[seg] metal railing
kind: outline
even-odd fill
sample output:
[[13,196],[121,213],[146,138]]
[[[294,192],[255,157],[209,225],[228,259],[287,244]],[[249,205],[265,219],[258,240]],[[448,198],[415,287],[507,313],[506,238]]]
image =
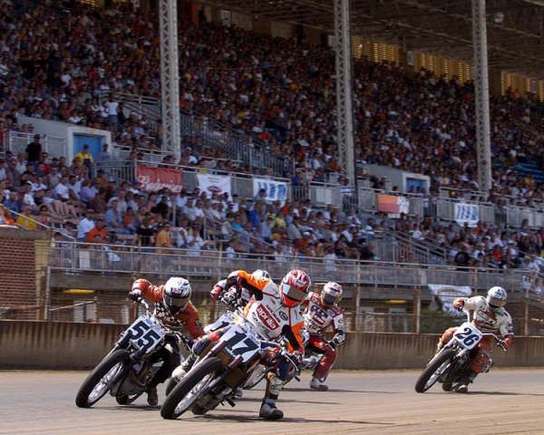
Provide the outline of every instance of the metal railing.
[[190,250],[111,245],[60,242],[51,247],[49,264],[52,270],[60,270],[72,272],[90,271],[129,274],[154,274],[163,276],[181,274],[188,276],[213,277],[226,276],[230,271],[238,269],[267,269],[274,278],[281,278],[288,268],[300,267],[307,271],[315,281],[325,281],[334,280],[345,283],[371,285],[376,287],[387,286],[421,287],[431,283],[439,283],[443,285],[469,286],[475,289],[486,289],[494,285],[500,285],[513,291],[521,290],[531,272],[524,270],[515,269],[500,271],[496,269],[476,268],[462,268],[443,265],[430,265],[388,262],[372,262],[311,257],[293,257],[277,255],[246,254],[230,255],[220,251]]
[[253,198],[256,194],[254,190],[253,182],[254,178],[266,178],[287,184],[287,191],[288,198],[291,198],[291,184],[287,178],[255,176],[245,173],[219,170],[195,166],[189,166],[143,161],[115,161],[97,162],[96,170],[102,170],[107,177],[113,177],[117,183],[124,181],[135,182],[135,169],[138,164],[147,166],[171,168],[177,169],[182,172],[182,182],[186,191],[191,191],[198,186],[197,173],[203,173],[217,175],[226,175],[231,177],[231,193],[238,195],[243,198]]
[[[35,133],[23,132],[12,130],[10,130],[7,136],[7,150],[8,150],[15,154],[26,152],[27,145],[34,140]],[[42,151],[47,152],[52,157],[68,156],[68,150],[66,142],[64,138],[46,135],[41,135],[42,147]]]

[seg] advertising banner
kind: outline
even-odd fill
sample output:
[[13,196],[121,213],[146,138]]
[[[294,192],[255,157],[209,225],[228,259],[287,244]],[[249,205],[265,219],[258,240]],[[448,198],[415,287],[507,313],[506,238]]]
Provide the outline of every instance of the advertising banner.
[[479,206],[476,204],[458,203],[454,203],[454,219],[459,225],[463,225],[467,223],[469,227],[475,227],[479,221]]
[[471,287],[467,286],[441,285],[443,284],[428,284],[430,291],[437,297],[440,302],[442,306],[442,310],[447,313],[452,314],[459,315],[459,312],[453,308],[453,303],[454,299],[461,297],[470,297],[472,293]]
[[377,194],[377,209],[379,212],[388,213],[389,215],[400,216],[400,214],[409,214],[409,201],[406,197],[394,195],[381,194]]
[[183,187],[182,178],[182,172],[180,169],[168,168],[161,168],[142,165],[136,165],[136,174],[135,174],[137,182],[141,183],[144,190],[152,192],[161,190],[165,188],[177,193],[181,191]]
[[222,175],[200,174],[200,172],[197,176],[198,182],[198,186],[202,192],[206,192],[208,197],[211,197],[212,193],[222,194],[227,193],[230,199],[231,195],[231,177]]
[[265,199],[270,202],[279,201],[283,204],[288,198],[288,183],[271,179],[259,178],[253,178],[253,193],[255,197],[261,189],[265,189],[266,193]]

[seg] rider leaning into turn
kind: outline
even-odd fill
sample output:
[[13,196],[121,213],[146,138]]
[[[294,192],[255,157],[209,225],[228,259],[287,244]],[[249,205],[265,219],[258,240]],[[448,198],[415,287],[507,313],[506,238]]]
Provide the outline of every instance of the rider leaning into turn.
[[[253,325],[261,336],[271,340],[283,337],[288,340],[288,350],[301,358],[304,352],[304,342],[302,334],[304,322],[300,308],[300,304],[306,299],[311,283],[310,277],[305,272],[295,269],[287,273],[283,278],[279,287],[269,279],[263,278],[257,278],[247,272],[241,271],[233,284],[240,288],[248,290],[252,296],[251,303],[246,306],[245,312],[247,320]],[[276,402],[283,386],[295,376],[295,369],[286,361],[277,357],[277,353],[269,352],[265,359],[267,363],[274,366],[275,370],[270,371],[267,375],[267,383],[265,395],[262,402],[259,415],[266,419],[279,419],[283,417],[283,412],[276,407]]]
[[[192,290],[188,280],[180,277],[171,277],[164,285],[156,286],[144,279],[137,279],[133,284],[129,296],[132,300],[139,301],[142,297],[155,303],[154,316],[168,329],[184,333],[194,339],[201,337],[204,333],[199,321],[198,311],[190,301]],[[177,350],[173,353],[164,348],[156,354],[156,361],[162,359],[164,363],[150,382],[147,387],[148,401],[149,405],[154,406],[158,405],[157,385],[165,381],[180,363],[180,356]]]
[[[323,355],[314,371],[310,386],[313,389],[324,391],[329,390],[325,382],[332,366],[336,358],[336,347],[344,343],[345,339],[345,328],[344,324],[343,311],[338,305],[343,293],[341,285],[335,282],[328,282],[324,286],[320,294],[312,292],[304,303],[306,310],[304,315],[305,323],[305,329],[309,334],[309,338],[307,344],[307,349]],[[327,341],[324,337],[324,334],[331,326],[334,330],[335,334],[331,341]]]
[[[262,338],[273,341],[283,338],[288,342],[288,351],[300,361],[304,352],[304,342],[302,334],[304,322],[300,305],[307,296],[311,282],[309,276],[301,270],[292,270],[284,276],[279,286],[274,283],[271,279],[255,273],[251,274],[242,270],[231,273],[224,284],[224,288],[228,289],[235,287],[239,293],[247,292],[249,302],[244,309],[244,314],[249,323],[253,325]],[[283,418],[283,412],[277,408],[276,402],[283,385],[290,381],[296,374],[296,368],[281,356],[278,350],[265,351],[261,362],[272,369],[267,375],[267,383],[266,390],[259,413],[260,417],[267,419],[279,419]],[[205,341],[221,331],[215,331],[197,342],[193,348],[204,347]]]
[[[489,289],[486,297],[480,296],[476,296],[468,298],[459,298],[454,301],[453,306],[459,310],[473,311],[473,323],[482,333],[492,333],[503,338],[503,343],[505,350],[509,349],[512,343],[513,335],[513,326],[510,314],[504,309],[507,299],[507,292],[501,287],[496,286]],[[491,336],[485,336],[478,345],[475,350],[470,363],[470,372],[467,376],[464,383],[459,386],[456,390],[458,392],[468,392],[468,386],[476,377],[480,373],[486,372],[490,369],[492,361],[490,357],[494,338]],[[446,330],[441,337],[438,344],[438,351],[451,340],[457,328],[453,327]]]

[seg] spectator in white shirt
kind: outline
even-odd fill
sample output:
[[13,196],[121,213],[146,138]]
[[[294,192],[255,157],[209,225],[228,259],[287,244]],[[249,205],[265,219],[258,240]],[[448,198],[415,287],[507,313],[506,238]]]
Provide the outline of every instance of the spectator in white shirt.
[[60,180],[56,186],[55,187],[54,192],[56,197],[61,200],[68,201],[70,197],[70,190],[68,186],[68,179],[66,176],[62,176]]
[[109,125],[113,127],[117,127],[118,123],[118,115],[119,103],[115,101],[114,102],[111,96],[110,96],[104,106],[105,108],[105,112],[107,113],[108,117],[108,121]]
[[95,227],[95,222],[91,219],[85,214],[81,217],[81,218],[78,224],[77,229],[77,239],[81,241],[85,240],[87,233]]

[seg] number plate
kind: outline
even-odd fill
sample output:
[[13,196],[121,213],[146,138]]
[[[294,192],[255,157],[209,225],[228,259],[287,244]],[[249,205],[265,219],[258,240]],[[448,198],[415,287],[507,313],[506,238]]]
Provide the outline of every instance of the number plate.
[[241,356],[243,362],[246,362],[259,352],[260,348],[260,344],[246,333],[242,328],[236,325],[232,325],[221,337],[221,341],[226,343],[226,348],[234,357]]
[[454,335],[455,340],[463,347],[469,350],[474,348],[482,339],[482,334],[472,323],[466,322],[459,326]]
[[134,348],[138,350],[142,350],[146,353],[148,353],[156,347],[162,340],[166,333],[164,329],[150,319],[149,317],[141,316],[130,327],[126,332],[129,336],[129,341]]

